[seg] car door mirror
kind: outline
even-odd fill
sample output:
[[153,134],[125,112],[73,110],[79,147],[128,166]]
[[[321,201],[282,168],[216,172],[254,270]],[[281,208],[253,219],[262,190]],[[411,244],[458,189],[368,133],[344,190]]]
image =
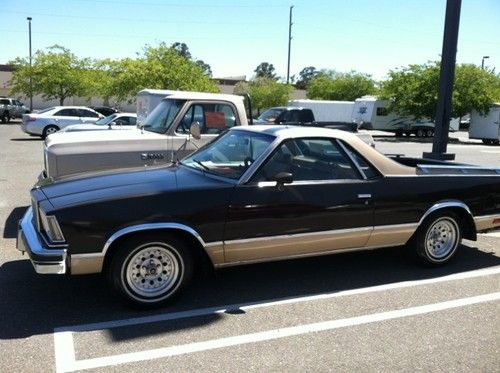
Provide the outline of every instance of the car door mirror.
[[111,129],[112,129],[113,124],[114,125],[118,125],[117,124],[115,121],[111,121],[113,122],[108,123],[108,128]]
[[281,172],[276,175],[275,174],[274,181],[276,181],[279,187],[285,184],[289,184],[293,182],[293,176],[291,173],[287,172]]
[[190,133],[193,137],[194,138],[198,140],[201,138],[201,133],[200,126],[199,122],[193,122],[190,127]]

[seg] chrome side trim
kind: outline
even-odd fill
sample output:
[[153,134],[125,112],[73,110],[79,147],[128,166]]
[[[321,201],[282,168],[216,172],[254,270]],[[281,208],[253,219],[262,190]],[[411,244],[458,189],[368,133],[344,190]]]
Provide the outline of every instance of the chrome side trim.
[[443,201],[438,203],[437,203],[430,207],[424,214],[420,220],[418,224],[419,225],[432,213],[440,209],[452,207],[456,207],[464,209],[470,216],[472,219],[473,217],[472,213],[470,209],[465,203],[458,201]]
[[[474,217],[474,222],[476,227],[476,231],[480,232],[483,231],[493,229],[500,229],[500,213],[498,214],[486,215],[482,216],[478,216]],[[496,219],[499,223],[494,223],[495,221]]]
[[130,233],[149,230],[164,229],[173,229],[182,230],[190,234],[196,238],[204,249],[207,246],[199,234],[192,228],[183,224],[177,223],[150,223],[148,224],[143,224],[131,226],[124,228],[119,230],[109,237],[104,246],[100,254],[104,257],[107,251],[113,242],[117,239],[122,236]]

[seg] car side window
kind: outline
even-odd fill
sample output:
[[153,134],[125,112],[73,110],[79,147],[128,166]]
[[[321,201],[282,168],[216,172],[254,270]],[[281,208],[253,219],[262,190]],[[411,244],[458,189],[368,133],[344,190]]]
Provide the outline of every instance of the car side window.
[[136,126],[137,122],[137,119],[134,117],[128,117],[128,125],[132,126]]
[[98,114],[88,110],[83,109],[79,109],[78,112],[79,112],[79,116],[84,117],[89,117],[98,118],[99,116]]
[[342,142],[343,145],[347,150],[349,154],[352,158],[361,171],[363,172],[367,179],[372,179],[376,178],[380,176],[380,173],[370,164],[356,151],[349,145],[344,142]]
[[279,172],[288,172],[292,174],[294,181],[325,181],[347,179],[361,179],[361,175],[357,171],[352,163],[336,142],[325,138],[295,139],[288,140],[281,144],[257,173],[253,179],[254,182],[265,181],[272,181]]
[[73,109],[62,109],[53,114],[55,115],[53,116],[57,116],[74,117],[78,117],[80,116],[77,110]]
[[194,122],[198,122],[200,126],[200,133],[207,135],[216,135],[221,133],[227,129],[236,125],[236,116],[232,106],[225,104],[218,104],[206,103],[200,104],[198,103],[193,105],[189,108],[177,127],[176,129],[176,133],[185,134],[189,133],[191,124]]

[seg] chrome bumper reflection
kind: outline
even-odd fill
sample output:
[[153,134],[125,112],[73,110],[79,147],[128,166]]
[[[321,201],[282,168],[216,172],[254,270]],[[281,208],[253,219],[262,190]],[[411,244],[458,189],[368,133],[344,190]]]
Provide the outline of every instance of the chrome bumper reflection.
[[67,256],[66,249],[57,249],[47,248],[33,225],[33,211],[31,206],[19,222],[17,240],[17,249],[22,252],[27,252],[34,267],[36,272],[40,274],[63,274],[67,272]]

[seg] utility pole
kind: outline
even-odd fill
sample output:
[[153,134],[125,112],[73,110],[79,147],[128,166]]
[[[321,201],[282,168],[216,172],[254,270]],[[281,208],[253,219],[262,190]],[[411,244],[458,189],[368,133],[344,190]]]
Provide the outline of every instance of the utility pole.
[[27,17],[29,29],[29,53],[30,73],[29,77],[30,97],[30,111],[34,110],[33,109],[33,97],[32,76],[32,48],[31,29],[31,25],[32,17]]
[[481,69],[484,70],[484,60],[490,58],[489,56],[483,56],[482,58]]
[[441,160],[451,160],[455,159],[455,154],[446,153],[447,147],[452,104],[452,97],[456,58],[461,5],[461,0],[447,0],[445,22],[439,83],[438,101],[436,110],[435,127],[435,134],[431,153],[424,152],[423,157]]
[[289,84],[290,72],[290,57],[291,53],[292,27],[292,13],[294,6],[290,6],[289,15],[289,27],[288,54],[287,73],[287,84]]

